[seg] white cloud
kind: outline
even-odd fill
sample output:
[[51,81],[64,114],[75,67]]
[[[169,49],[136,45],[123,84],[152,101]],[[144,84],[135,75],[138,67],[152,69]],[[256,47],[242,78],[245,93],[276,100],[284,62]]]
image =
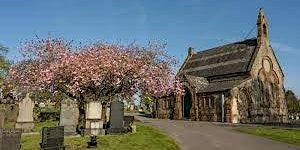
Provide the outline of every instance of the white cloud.
[[276,52],[276,50],[283,52],[287,52],[287,53],[300,55],[300,51],[295,48],[288,45],[287,45],[280,43],[276,42],[272,42],[271,44],[273,48]]

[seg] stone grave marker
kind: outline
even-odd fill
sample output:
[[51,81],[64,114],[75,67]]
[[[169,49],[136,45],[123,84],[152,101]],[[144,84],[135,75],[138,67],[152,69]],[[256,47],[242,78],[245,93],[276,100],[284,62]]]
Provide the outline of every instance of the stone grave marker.
[[77,134],[76,133],[76,128],[78,123],[79,111],[77,105],[75,101],[71,99],[64,99],[61,103],[60,119],[59,124],[60,126],[64,126],[64,135],[68,136]]
[[0,129],[4,127],[5,115],[5,108],[0,108]]
[[124,103],[118,100],[115,100],[111,102],[110,107],[110,126],[108,130],[108,133],[112,134],[117,133],[122,133],[126,132],[126,130],[124,126]]
[[60,126],[58,127],[43,127],[42,132],[42,143],[40,143],[40,146],[42,150],[57,150],[64,149],[64,127]]
[[21,144],[20,146],[21,138],[21,131],[19,130],[12,129],[6,130],[0,129],[0,150],[20,150]]
[[109,122],[110,114],[110,106],[109,106],[107,107],[106,108],[106,113],[105,111],[106,119],[106,120],[104,121]]
[[124,127],[126,127],[126,128],[133,124],[134,120],[134,116],[124,116]]
[[5,114],[5,121],[8,122],[16,122],[18,117],[19,109],[19,105],[17,104],[5,104],[5,109],[6,107]]
[[29,93],[27,93],[25,98],[20,102],[19,103],[19,112],[16,124],[15,123],[15,127],[16,129],[20,129],[24,132],[27,132],[32,130],[34,126],[33,115],[33,108],[34,104],[29,96]]
[[93,135],[98,135],[100,134],[102,129],[103,129],[103,120],[101,120],[102,114],[102,106],[101,102],[96,101],[92,101],[87,104],[87,110],[86,121],[86,125],[87,133],[89,133]]

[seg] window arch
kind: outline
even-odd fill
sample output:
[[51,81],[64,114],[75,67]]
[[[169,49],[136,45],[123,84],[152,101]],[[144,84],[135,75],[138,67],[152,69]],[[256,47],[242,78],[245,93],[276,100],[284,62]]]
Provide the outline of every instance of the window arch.
[[273,65],[271,59],[267,56],[263,59],[262,63],[262,67],[265,71],[269,73],[270,72],[273,70]]
[[271,82],[277,85],[279,84],[279,79],[277,73],[274,71],[272,71],[271,80]]

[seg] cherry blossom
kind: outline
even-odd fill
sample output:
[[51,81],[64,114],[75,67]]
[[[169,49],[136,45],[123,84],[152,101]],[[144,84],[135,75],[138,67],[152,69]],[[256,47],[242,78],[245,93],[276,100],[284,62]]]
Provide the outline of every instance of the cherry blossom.
[[174,92],[178,93],[182,92],[182,86],[175,76],[174,67],[176,66],[176,62],[174,58],[167,55],[165,49],[165,45],[150,43],[145,47],[140,46],[135,44],[125,45],[97,42],[76,46],[73,45],[72,41],[68,41],[61,38],[53,38],[41,39],[37,39],[24,43],[21,47],[21,51],[23,55],[24,59],[12,65],[9,71],[9,79],[10,83],[29,90],[34,90],[41,89],[53,91],[60,91],[74,97],[89,94],[94,96],[94,100],[103,100],[103,97],[108,97],[108,100],[115,95],[119,94],[127,98],[131,97],[140,90],[146,91],[156,96],[162,96]]

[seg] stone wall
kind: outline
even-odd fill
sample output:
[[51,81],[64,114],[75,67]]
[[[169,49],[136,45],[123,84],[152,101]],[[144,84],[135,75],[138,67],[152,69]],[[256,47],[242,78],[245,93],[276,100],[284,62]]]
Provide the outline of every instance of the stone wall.
[[233,115],[232,122],[251,123],[264,123],[287,122],[287,110],[284,95],[284,91],[275,85],[271,86],[267,81],[263,82],[257,78],[255,79],[250,79],[243,83],[237,87],[232,89],[231,93],[232,99],[232,104],[236,103],[236,107],[232,107],[232,112],[236,112]]
[[220,121],[221,117],[220,119],[221,112],[220,109],[221,109],[220,104],[220,99],[219,94],[207,94],[205,95],[201,94],[197,94],[197,98],[196,98],[198,106],[197,104],[196,109],[198,109],[198,118],[196,118],[196,120],[205,121]]
[[156,113],[156,117],[162,119],[169,119],[171,117],[171,113],[173,116],[173,120],[175,116],[175,97],[173,96],[167,96],[169,97],[165,97],[157,99],[155,110],[157,111]]

